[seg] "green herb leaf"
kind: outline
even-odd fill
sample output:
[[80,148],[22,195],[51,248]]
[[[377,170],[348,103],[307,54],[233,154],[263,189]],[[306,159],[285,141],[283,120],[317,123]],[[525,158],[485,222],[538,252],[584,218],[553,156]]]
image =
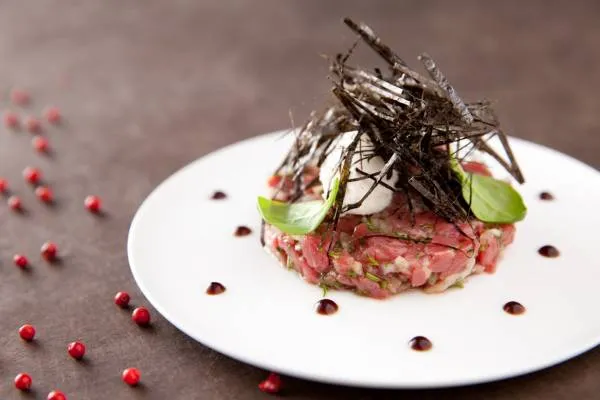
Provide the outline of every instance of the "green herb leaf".
[[430,285],[434,285],[437,282],[438,278],[438,274],[436,273],[432,273],[429,278],[428,280],[428,284]]
[[376,226],[371,219],[372,218],[367,217],[365,222],[369,231],[373,232],[377,232],[378,230]]
[[322,280],[319,284],[319,286],[322,290],[322,296],[325,297],[330,289],[341,289],[342,287],[340,283],[336,281],[328,282]]
[[453,288],[464,288],[464,280],[462,279],[458,279],[454,284],[449,287]]
[[369,264],[373,266],[379,266],[379,262],[372,256],[371,255],[367,255],[367,259]]
[[350,242],[345,245],[345,250],[350,253],[354,252],[355,250],[355,245],[351,242]]
[[327,294],[329,289],[328,285],[324,283],[322,283],[319,285],[322,290],[322,297],[326,297]]
[[527,209],[520,194],[508,183],[486,176],[475,174],[465,172],[460,164],[456,159],[451,159],[451,167],[461,183],[462,189],[462,197],[468,202],[473,213],[480,221],[491,223],[513,223],[521,220],[526,216]]
[[294,264],[292,259],[288,255],[286,262],[286,267],[289,269],[294,269]]
[[258,197],[258,209],[263,219],[268,223],[278,228],[285,233],[293,235],[303,235],[314,231],[321,223],[334,203],[339,189],[339,179],[336,179],[333,184],[327,200],[323,202],[319,200],[290,204],[268,199],[264,197]]
[[341,251],[337,250],[332,250],[331,252],[330,250],[328,254],[330,258],[334,259],[338,259],[340,256],[341,255]]
[[378,283],[382,281],[382,279],[375,275],[369,272],[366,272],[365,275],[366,278],[374,282]]

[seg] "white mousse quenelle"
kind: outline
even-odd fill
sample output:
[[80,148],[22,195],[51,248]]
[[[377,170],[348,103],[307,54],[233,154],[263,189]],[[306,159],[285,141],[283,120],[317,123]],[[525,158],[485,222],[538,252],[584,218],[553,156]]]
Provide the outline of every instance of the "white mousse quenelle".
[[[359,202],[365,195],[373,184],[372,179],[354,179],[364,178],[365,174],[376,174],[384,168],[385,162],[380,156],[370,155],[373,151],[374,147],[367,135],[362,135],[355,152],[350,170],[349,181],[347,186],[343,206]],[[323,196],[325,199],[335,178],[339,178],[340,162],[343,153],[352,142],[358,133],[357,131],[350,131],[340,135],[333,146],[333,150],[328,154],[320,168],[319,178],[323,186]],[[393,197],[393,192],[382,185],[378,185],[363,202],[360,207],[349,210],[348,214],[367,215],[382,211],[390,205]],[[395,170],[391,177],[383,178],[382,182],[393,187],[399,177]]]

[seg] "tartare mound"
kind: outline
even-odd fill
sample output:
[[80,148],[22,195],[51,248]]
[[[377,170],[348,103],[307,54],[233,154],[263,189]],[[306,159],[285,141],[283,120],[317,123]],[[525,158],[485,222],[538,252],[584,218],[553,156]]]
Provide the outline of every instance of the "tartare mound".
[[[257,207],[263,220],[261,242],[282,264],[297,271],[308,282],[327,288],[352,290],[367,297],[384,298],[410,288],[421,288],[428,292],[441,292],[454,285],[461,286],[467,276],[480,272],[493,272],[504,248],[514,240],[515,224],[526,217],[527,206],[511,181],[523,184],[525,179],[491,103],[487,101],[464,102],[430,55],[422,53],[418,58],[427,75],[413,69],[378,37],[370,26],[344,18],[343,22],[385,61],[386,68],[365,69],[348,62],[358,41],[350,50],[330,58],[330,78],[332,85],[333,102],[320,112],[315,111],[301,128],[292,130],[295,140],[267,184],[273,189],[269,197],[257,196]],[[512,179],[498,179],[492,176],[486,165],[476,160],[484,160],[504,169]]]
[[[411,288],[420,288],[428,292],[441,292],[453,286],[462,286],[464,279],[470,275],[482,272],[493,272],[504,248],[513,242],[515,231],[514,224],[486,224],[474,218],[458,223],[451,223],[436,215],[415,198],[408,199],[404,194],[396,193],[390,205],[382,212],[365,216],[348,214],[341,217],[334,232],[326,221],[311,234],[296,236],[287,234],[266,222],[263,234],[265,248],[277,258],[287,268],[296,270],[307,282],[326,288],[351,290],[368,297],[384,298]],[[465,163],[463,167],[473,173],[489,175],[485,166],[477,163]],[[306,199],[319,197],[320,187],[313,187],[305,193]],[[305,180],[309,181],[317,174],[314,169],[306,172]],[[284,200],[287,193],[280,191],[277,196]],[[270,181],[279,181],[288,177],[279,177]]]

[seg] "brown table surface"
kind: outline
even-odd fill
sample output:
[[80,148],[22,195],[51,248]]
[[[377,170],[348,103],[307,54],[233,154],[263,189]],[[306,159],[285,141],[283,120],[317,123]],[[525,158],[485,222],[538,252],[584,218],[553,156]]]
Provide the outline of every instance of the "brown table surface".
[[[247,137],[289,126],[289,109],[298,121],[319,105],[329,88],[326,62],[319,56],[346,49],[355,38],[339,21],[345,14],[368,22],[406,59],[416,64],[416,56],[424,50],[432,54],[465,99],[493,98],[508,133],[559,149],[598,168],[600,164],[600,113],[597,91],[600,87],[600,3],[596,1],[528,2],[318,1],[211,1],[190,0],[12,1],[0,4],[0,88],[4,94],[13,86],[27,88],[33,96],[32,106],[17,111],[38,115],[45,105],[58,104],[66,117],[62,126],[45,129],[56,152],[45,158],[31,150],[29,133],[0,131],[0,176],[7,177],[15,193],[21,196],[28,212],[21,216],[9,211],[4,201],[0,201],[0,399],[44,398],[51,388],[61,388],[72,399],[267,399],[256,387],[266,372],[222,356],[186,337],[153,310],[153,329],[142,330],[130,322],[128,312],[117,309],[111,299],[118,290],[130,291],[136,304],[148,305],[130,275],[125,246],[129,223],[141,201],[161,181],[188,162],[219,147]],[[329,386],[286,377],[286,399],[450,398],[455,399],[600,399],[600,350],[596,349],[562,365],[517,379],[458,389],[418,391],[380,391]],[[43,207],[20,175],[25,165],[41,166],[58,199],[54,207]],[[63,263],[51,266],[39,259],[39,246],[48,239],[59,243]],[[89,193],[99,194],[105,202],[106,218],[93,217],[83,209],[82,200]],[[87,362],[77,363],[67,357],[65,344],[79,337],[88,345]],[[144,386],[132,390],[120,381],[121,370],[130,365],[142,370]],[[12,387],[13,377],[22,370],[33,375],[35,392],[24,396]],[[17,336],[17,328],[26,321],[37,325],[39,340],[25,345]],[[23,251],[32,261],[31,273],[24,273],[12,266],[13,253]],[[371,60],[368,50],[359,51],[358,60]],[[3,93],[0,107],[12,107]]]

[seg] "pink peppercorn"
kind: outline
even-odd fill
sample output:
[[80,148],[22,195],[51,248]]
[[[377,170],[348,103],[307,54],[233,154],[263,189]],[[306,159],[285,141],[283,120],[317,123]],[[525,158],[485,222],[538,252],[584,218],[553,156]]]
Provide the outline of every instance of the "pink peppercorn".
[[40,121],[36,118],[32,116],[27,116],[24,120],[24,125],[27,130],[28,131],[33,134],[39,133],[41,130],[41,125]]
[[40,136],[35,136],[32,140],[32,145],[34,149],[41,153],[47,152],[49,147],[49,143],[47,138]]
[[8,128],[15,128],[19,125],[19,121],[18,116],[16,113],[6,110],[3,114],[3,124]]
[[27,105],[30,101],[30,96],[28,92],[24,90],[16,88],[11,90],[10,95],[11,102],[18,105]]
[[59,111],[58,107],[50,106],[45,109],[44,114],[44,115],[46,119],[49,123],[57,124],[56,123],[60,122],[61,118],[60,109]]

